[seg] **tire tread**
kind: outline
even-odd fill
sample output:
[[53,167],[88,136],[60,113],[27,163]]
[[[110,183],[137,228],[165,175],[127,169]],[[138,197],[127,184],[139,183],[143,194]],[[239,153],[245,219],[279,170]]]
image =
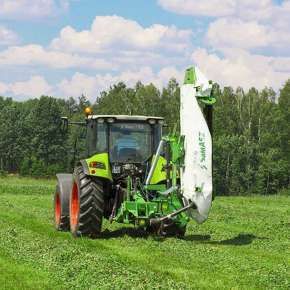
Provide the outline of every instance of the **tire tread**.
[[76,181],[77,179],[79,183],[80,212],[79,221],[77,231],[73,234],[77,236],[82,236],[95,237],[99,235],[101,231],[104,203],[104,194],[102,181],[97,179],[93,179],[88,176],[84,174],[82,166],[75,169],[75,175],[77,175]]

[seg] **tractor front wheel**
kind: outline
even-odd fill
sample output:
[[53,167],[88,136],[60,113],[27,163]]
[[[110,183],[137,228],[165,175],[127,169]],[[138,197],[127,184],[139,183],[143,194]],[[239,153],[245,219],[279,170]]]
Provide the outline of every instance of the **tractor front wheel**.
[[97,179],[93,179],[89,176],[85,175],[82,167],[77,167],[74,172],[74,178],[73,185],[70,197],[70,227],[71,231],[74,236],[82,236],[95,237],[99,235],[101,231],[102,222],[104,206],[104,196],[103,185],[101,181]]

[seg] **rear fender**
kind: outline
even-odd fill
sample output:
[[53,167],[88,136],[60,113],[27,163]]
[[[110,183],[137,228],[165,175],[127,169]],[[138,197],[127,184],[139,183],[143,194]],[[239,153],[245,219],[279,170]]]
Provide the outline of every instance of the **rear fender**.
[[71,174],[57,174],[56,177],[57,177],[58,185],[60,196],[63,206],[63,214],[65,215],[69,215],[69,200],[73,184],[73,175]]

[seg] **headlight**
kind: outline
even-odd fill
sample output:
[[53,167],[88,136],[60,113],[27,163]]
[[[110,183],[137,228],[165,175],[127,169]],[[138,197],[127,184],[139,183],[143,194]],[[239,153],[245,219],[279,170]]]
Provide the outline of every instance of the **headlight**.
[[104,118],[98,118],[97,121],[99,123],[104,123]]
[[113,123],[115,121],[114,118],[107,118],[107,122],[109,123]]
[[148,122],[150,122],[148,123],[152,125],[156,123],[156,120],[154,119],[149,119]]

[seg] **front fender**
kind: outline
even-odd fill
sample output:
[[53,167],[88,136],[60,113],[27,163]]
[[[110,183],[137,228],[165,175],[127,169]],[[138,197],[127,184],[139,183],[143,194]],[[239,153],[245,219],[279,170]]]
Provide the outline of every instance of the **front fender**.
[[80,164],[83,168],[84,172],[86,175],[98,177],[112,181],[112,176],[110,164],[109,159],[109,154],[107,153],[98,153],[87,159],[81,160],[80,159]]

